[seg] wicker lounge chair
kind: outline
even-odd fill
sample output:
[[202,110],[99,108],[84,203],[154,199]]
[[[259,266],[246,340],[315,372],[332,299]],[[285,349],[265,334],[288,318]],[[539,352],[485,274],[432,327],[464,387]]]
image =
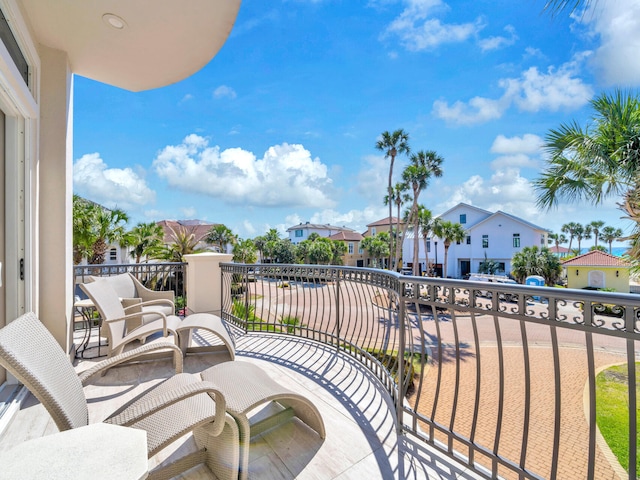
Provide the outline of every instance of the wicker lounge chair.
[[[109,282],[102,280],[98,280],[80,285],[83,290],[93,302],[100,314],[103,322],[107,327],[106,331],[109,345],[109,356],[120,354],[126,345],[134,341],[146,341],[149,336],[162,332],[163,337],[172,336],[174,343],[182,348],[184,354],[193,352],[214,351],[226,351],[232,361],[235,357],[235,346],[234,341],[220,318],[214,315],[202,313],[188,316],[184,320],[174,315],[166,315],[160,311],[150,312],[135,311],[128,314],[117,293]],[[219,341],[218,344],[193,347],[192,342],[193,331],[201,329],[210,332]],[[132,319],[140,320],[143,315],[145,318],[144,322],[138,322],[136,326],[132,328],[127,322]],[[150,320],[152,316],[156,319]]]
[[[221,479],[236,479],[238,475],[238,428],[235,420],[225,412],[225,398],[212,384],[205,382],[197,375],[178,373],[129,402],[108,418],[105,422],[141,429],[147,431],[147,445],[149,458],[188,432],[192,431],[199,450],[183,457],[170,464],[158,467],[151,472],[149,478],[170,478],[203,462]],[[88,408],[82,387],[89,379],[103,368],[112,366],[121,361],[120,356],[114,356],[98,364],[78,377],[67,356],[49,332],[32,312],[20,317],[0,330],[0,364],[22,382],[46,408],[61,431],[88,425]],[[177,370],[182,370],[181,351],[174,345],[167,343],[166,347],[176,352]],[[130,351],[121,356],[136,355]],[[151,345],[144,345],[139,349],[148,349]]]
[[[143,314],[160,312],[167,316],[175,314],[175,295],[173,291],[156,291],[146,288],[131,272],[118,275],[106,277],[89,276],[86,282],[102,281],[107,282],[116,292],[119,298],[121,299],[127,313],[142,312]],[[128,327],[133,328],[146,321],[150,321],[156,319],[157,315],[143,315],[128,321]]]

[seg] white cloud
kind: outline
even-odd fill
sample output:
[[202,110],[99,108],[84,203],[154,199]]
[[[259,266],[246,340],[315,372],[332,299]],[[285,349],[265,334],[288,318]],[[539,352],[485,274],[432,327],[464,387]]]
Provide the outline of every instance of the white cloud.
[[214,90],[213,94],[214,98],[218,99],[223,98],[236,99],[237,95],[234,89],[230,87],[225,85],[221,85]]
[[520,111],[536,112],[542,110],[576,109],[586,104],[591,98],[593,94],[592,88],[577,77],[581,63],[588,56],[588,52],[577,55],[571,61],[564,64],[559,68],[549,67],[546,72],[540,72],[536,67],[532,67],[523,72],[518,78],[508,78],[499,80],[499,86],[505,91],[499,99],[492,99],[481,97],[475,97],[467,102],[457,101],[451,106],[445,101],[441,100],[434,101],[432,112],[439,118],[443,119],[449,123],[465,125],[482,123],[500,118],[508,108],[515,105]]
[[587,11],[579,17],[580,21],[588,25],[592,32],[600,37],[601,43],[600,47],[596,49],[592,60],[601,81],[607,85],[614,85],[635,86],[640,85],[640,57],[638,53],[640,49],[640,0],[616,0],[608,1],[592,2]]
[[194,95],[187,93],[189,94],[185,94],[181,100],[178,103],[179,106],[184,104],[194,99],[195,98]]
[[182,214],[182,217],[186,219],[193,219],[195,218],[197,213],[197,209],[194,207],[181,207],[180,210]]
[[452,24],[444,23],[432,16],[439,11],[448,10],[448,6],[440,0],[404,0],[405,9],[387,28],[384,37],[391,35],[397,36],[404,47],[411,51],[432,50],[444,43],[457,43],[462,42],[475,35],[484,27],[479,19],[472,23]]
[[538,153],[544,143],[541,137],[533,134],[525,134],[521,137],[516,136],[508,138],[503,135],[498,135],[494,141],[490,149],[491,153],[504,154],[529,154]]
[[515,28],[511,25],[507,25],[504,29],[508,36],[494,36],[479,40],[478,44],[483,52],[500,49],[514,44],[518,39],[518,37],[515,32]]
[[126,210],[133,207],[155,202],[155,192],[149,188],[144,178],[130,168],[109,168],[97,152],[84,155],[73,163],[73,178],[74,192],[110,208],[118,207]]
[[229,204],[248,206],[277,207],[321,207],[333,206],[335,202],[332,193],[332,179],[327,176],[328,168],[317,158],[312,158],[310,152],[301,145],[284,143],[270,147],[259,160],[254,154],[240,148],[232,148],[222,151],[218,146],[208,147],[208,140],[192,133],[179,145],[165,147],[157,156],[153,162],[153,167],[158,175],[166,180],[171,187],[184,191],[201,193],[221,200]]

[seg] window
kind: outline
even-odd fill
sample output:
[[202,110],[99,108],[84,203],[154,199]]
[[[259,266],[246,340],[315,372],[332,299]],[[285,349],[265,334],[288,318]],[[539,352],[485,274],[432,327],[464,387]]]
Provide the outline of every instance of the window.
[[112,261],[116,261],[117,259],[117,252],[116,248],[112,248],[109,252],[109,259]]
[[348,245],[348,252],[349,254],[353,254],[354,252],[354,246],[353,242],[349,242]]
[[467,245],[471,245],[471,236],[467,236],[466,239],[466,243]]
[[364,249],[359,245],[358,252],[359,254],[363,254],[364,253]]
[[459,245],[461,244],[461,241],[460,240],[456,240],[456,244]]
[[376,235],[376,229],[377,228],[373,227],[371,229],[371,234],[372,236]]
[[460,219],[459,223],[462,224],[466,224],[467,221],[466,214],[460,214]]
[[498,267],[497,271],[500,272],[505,272],[505,262],[498,262]]
[[295,230],[295,237],[303,237],[303,231],[302,229],[299,229]]
[[482,235],[482,248],[488,248],[489,246],[489,238],[488,234],[484,234],[486,235]]
[[541,245],[545,245],[546,244],[545,240],[545,236],[543,233],[541,236],[540,243]]
[[24,81],[28,85],[29,83],[29,66],[21,50],[4,14],[0,10],[0,39],[5,46],[8,52]]
[[431,241],[432,240],[428,239],[427,240],[426,246],[427,252],[431,252]]
[[520,234],[518,233],[514,233],[513,236],[513,247],[515,248],[519,248],[520,246]]

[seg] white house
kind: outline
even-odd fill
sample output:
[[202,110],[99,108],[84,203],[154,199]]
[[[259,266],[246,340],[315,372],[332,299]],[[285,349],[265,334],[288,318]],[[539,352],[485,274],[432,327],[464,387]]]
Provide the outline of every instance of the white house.
[[[26,311],[34,311],[66,352],[73,352],[72,166],[73,162],[73,78],[77,74],[131,91],[146,90],[172,84],[188,77],[206,65],[226,41],[236,19],[241,0],[192,0],[185,2],[162,0],[147,2],[112,0],[108,2],[63,2],[47,0],[0,0],[0,161],[0,266],[0,328]],[[7,380],[6,372],[0,367],[0,386]]]
[[316,233],[322,237],[330,237],[341,232],[351,233],[356,232],[350,228],[334,226],[327,224],[312,224],[308,222],[287,228],[287,231],[291,242],[297,244],[307,239],[312,233]]
[[[461,224],[467,233],[463,242],[450,244],[447,262],[447,277],[461,278],[470,273],[477,273],[481,263],[487,259],[499,263],[499,273],[509,273],[511,269],[511,260],[514,254],[527,246],[537,245],[539,247],[547,246],[548,230],[513,215],[500,211],[493,213],[468,204],[461,203],[438,216],[442,219]],[[427,241],[427,255],[432,266],[436,265],[436,274],[443,274],[444,244],[441,239],[434,237]],[[403,244],[403,261],[405,266],[412,266],[414,235],[412,230],[409,230]],[[419,243],[419,261],[421,265],[421,271],[426,271],[426,261],[424,241],[421,237]]]

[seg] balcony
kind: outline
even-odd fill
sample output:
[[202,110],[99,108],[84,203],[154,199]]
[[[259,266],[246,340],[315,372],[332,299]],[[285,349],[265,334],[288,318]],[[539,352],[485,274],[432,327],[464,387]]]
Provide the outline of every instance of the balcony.
[[[339,267],[222,264],[221,273],[208,277],[211,292],[222,291],[220,314],[237,330],[238,358],[258,363],[276,378],[315,401],[327,425],[327,437],[323,442],[292,421],[252,441],[250,472],[255,478],[475,478],[636,478],[637,434],[637,365],[640,349],[640,297],[623,294],[503,285],[403,276],[380,270]],[[627,383],[629,473],[623,471],[596,428],[596,375],[602,368],[615,364],[625,364]],[[171,374],[168,361],[116,368],[87,388],[93,422],[101,419],[111,408],[146,385]],[[56,430],[40,407],[24,407],[0,441],[0,448]],[[187,357],[186,370],[196,372],[216,361],[212,356]],[[182,478],[207,478],[204,467]],[[197,302],[187,281],[188,308]],[[170,458],[176,452],[163,452],[155,462]],[[90,360],[80,362],[77,369],[84,369]],[[187,439],[180,449],[190,448]]]

